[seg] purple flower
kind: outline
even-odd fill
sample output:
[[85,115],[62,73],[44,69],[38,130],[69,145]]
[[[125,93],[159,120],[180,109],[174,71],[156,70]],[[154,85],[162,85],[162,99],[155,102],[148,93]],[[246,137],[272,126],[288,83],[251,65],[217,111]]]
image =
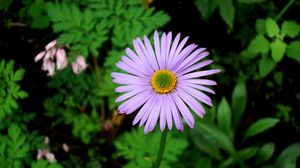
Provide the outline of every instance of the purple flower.
[[154,50],[148,38],[144,35],[144,41],[137,37],[133,42],[135,52],[129,48],[126,49],[127,56],[122,56],[122,60],[117,63],[116,66],[127,73],[120,73],[116,72],[112,73],[113,82],[123,85],[116,88],[116,92],[125,93],[116,99],[116,102],[123,102],[118,109],[120,114],[130,114],[139,109],[139,110],[133,121],[133,126],[139,122],[140,126],[145,125],[144,133],[148,133],[154,129],[159,119],[160,127],[161,131],[165,130],[167,126],[171,131],[174,122],[177,129],[183,131],[184,127],[183,128],[182,117],[189,127],[193,128],[195,121],[191,111],[194,111],[201,119],[205,113],[202,103],[212,107],[212,99],[203,92],[214,93],[216,92],[205,86],[216,85],[216,82],[208,79],[203,79],[202,77],[220,72],[218,69],[208,70],[199,70],[212,63],[212,60],[199,61],[210,54],[203,48],[196,49],[198,45],[191,44],[184,48],[184,46],[188,39],[188,36],[181,41],[178,33],[172,42],[172,33],[165,34],[164,32],[160,40],[158,33],[154,32]]

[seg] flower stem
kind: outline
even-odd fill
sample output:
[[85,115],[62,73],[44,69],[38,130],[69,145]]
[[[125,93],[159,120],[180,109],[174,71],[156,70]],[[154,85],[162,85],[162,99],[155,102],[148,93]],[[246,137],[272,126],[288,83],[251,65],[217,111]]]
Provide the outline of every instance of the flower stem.
[[162,160],[163,155],[165,147],[167,136],[168,131],[164,131],[161,136],[160,146],[159,149],[156,161],[155,162],[154,164],[153,162],[152,168],[159,168],[160,164]]
[[292,4],[293,4],[294,0],[290,0],[280,12],[276,17],[275,20],[278,21],[282,16],[288,9]]

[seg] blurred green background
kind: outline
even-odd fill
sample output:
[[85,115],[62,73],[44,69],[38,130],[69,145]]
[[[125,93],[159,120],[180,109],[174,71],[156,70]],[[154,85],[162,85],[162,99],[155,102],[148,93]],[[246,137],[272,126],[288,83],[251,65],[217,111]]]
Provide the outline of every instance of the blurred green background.
[[[125,52],[125,47],[132,47],[132,40],[137,37],[152,36],[154,31],[180,33],[184,36],[190,36],[188,43],[195,43],[201,47],[206,47],[215,63],[212,67],[222,69],[221,73],[212,78],[219,84],[213,88],[217,92],[212,97],[214,101],[214,108],[207,108],[204,119],[196,118],[195,129],[185,128],[183,133],[173,129],[168,136],[167,144],[161,167],[192,167],[210,168],[214,167],[269,168],[293,168],[300,167],[300,81],[299,77],[300,67],[300,1],[296,0],[123,0],[57,0],[53,1],[41,0],[0,0],[0,168],[21,168],[25,167],[42,168],[80,168],[121,167],[136,168],[151,167],[152,162],[156,159],[161,133],[158,128],[154,132],[144,135],[143,129],[131,125],[134,115],[122,116],[118,115],[115,99],[118,95],[114,91],[115,85],[112,81],[111,72],[117,71],[115,64]],[[34,62],[34,57],[43,50],[46,45],[54,39],[58,40],[56,46],[65,49],[69,64],[64,70],[56,70],[51,78],[41,68],[41,62]],[[72,65],[80,54],[89,66],[78,75],[72,72]]]

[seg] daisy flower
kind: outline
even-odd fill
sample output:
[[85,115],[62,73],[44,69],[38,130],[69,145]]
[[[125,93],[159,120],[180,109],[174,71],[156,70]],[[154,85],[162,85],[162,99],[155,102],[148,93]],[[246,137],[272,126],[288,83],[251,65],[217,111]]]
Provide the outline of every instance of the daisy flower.
[[130,114],[138,110],[138,112],[133,121],[133,125],[139,123],[139,126],[145,125],[144,132],[147,133],[153,130],[159,121],[161,132],[167,128],[171,131],[173,122],[178,130],[183,131],[183,127],[182,117],[190,128],[193,128],[195,121],[191,111],[195,112],[201,119],[205,113],[202,103],[212,107],[212,99],[203,92],[214,93],[216,92],[205,86],[216,85],[215,81],[208,79],[203,79],[202,77],[214,74],[221,71],[217,69],[207,70],[199,70],[212,63],[212,60],[200,61],[210,54],[203,48],[198,48],[194,43],[184,47],[189,37],[186,37],[180,41],[180,34],[177,34],[174,40],[172,40],[172,33],[164,33],[160,38],[156,30],[154,34],[154,47],[145,35],[143,41],[139,37],[133,41],[134,51],[130,48],[126,48],[126,52],[127,56],[122,56],[120,61],[115,65],[126,73],[114,72],[111,74],[115,83],[123,85],[116,88],[115,91],[123,94],[116,99],[116,102],[123,102],[118,108],[119,113],[124,114]]

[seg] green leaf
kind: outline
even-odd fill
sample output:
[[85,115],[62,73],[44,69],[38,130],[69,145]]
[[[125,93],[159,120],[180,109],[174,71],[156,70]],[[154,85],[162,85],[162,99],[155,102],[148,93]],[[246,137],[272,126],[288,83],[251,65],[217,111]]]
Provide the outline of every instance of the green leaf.
[[217,116],[217,120],[219,128],[220,128],[226,133],[230,135],[232,133],[231,126],[231,110],[229,105],[225,97],[223,97],[218,107]]
[[208,20],[216,8],[218,4],[216,3],[219,1],[211,0],[196,0],[195,3],[195,4],[200,12],[201,12],[201,17],[204,19],[202,20],[208,21]]
[[203,122],[198,124],[200,131],[201,129],[203,133],[210,137],[210,139],[215,145],[231,154],[235,154],[235,150],[233,144],[228,135],[227,136],[224,132],[214,125],[207,122]]
[[287,36],[293,38],[295,38],[300,32],[300,25],[293,21],[284,21],[282,25],[281,32],[282,36]]
[[256,156],[256,160],[255,162],[256,164],[260,164],[269,160],[272,156],[275,150],[275,144],[271,142],[269,143],[267,143],[262,146],[258,152]]
[[260,53],[264,54],[268,54],[270,47],[269,41],[262,35],[261,36],[260,34],[256,36],[250,43],[248,47],[248,50],[253,53],[256,54]]
[[12,79],[14,81],[18,81],[22,80],[24,75],[25,71],[24,69],[18,69],[15,73]]
[[275,118],[263,118],[259,120],[252,124],[247,130],[245,134],[244,140],[245,139],[246,139],[250,137],[254,136],[263,132],[271,128],[276,125],[279,121],[279,119]]
[[222,164],[220,166],[221,168],[224,167],[233,167],[233,165],[238,163],[238,161],[239,157],[242,161],[244,161],[251,158],[252,157],[257,153],[258,149],[257,147],[249,147],[247,148],[241,149],[241,150],[237,152],[238,157],[234,156],[230,156],[227,160],[224,160]]
[[274,74],[274,78],[275,82],[279,85],[282,85],[283,79],[283,73],[280,71],[276,71]]
[[56,163],[49,163],[49,161],[47,160],[37,160],[36,162],[32,162],[31,164],[31,168],[63,168],[62,166]]
[[240,118],[241,118],[244,112],[246,106],[247,100],[247,93],[246,86],[245,82],[239,80],[234,88],[232,95],[232,106],[233,124],[234,128],[236,128],[237,127],[239,122],[240,122]]
[[[156,158],[159,147],[160,140],[161,136],[161,131],[155,131],[151,133],[145,135],[142,128],[134,129],[130,132],[126,132],[115,141],[114,142],[117,150],[115,154],[117,157],[121,156],[129,162],[124,166],[125,168],[134,167],[138,168],[139,167],[151,167],[152,162],[154,162]],[[170,163],[177,161],[179,157],[187,146],[188,144],[187,140],[182,138],[184,136],[177,135],[173,132],[169,132],[167,136],[167,141],[165,148],[164,154],[162,159],[162,163],[161,167],[170,167]],[[134,139],[136,141],[131,141]]]
[[261,19],[257,19],[256,22],[256,26],[255,24],[256,28],[256,32],[260,34],[265,35],[266,33],[266,25],[265,27],[266,23],[266,20]]
[[212,140],[211,142],[210,136],[206,134],[203,133],[202,129],[198,126],[195,127],[195,128],[191,130],[191,136],[194,143],[197,148],[203,152],[206,153],[211,157],[215,159],[220,161],[223,159],[221,153],[219,149],[215,144]]
[[259,65],[259,73],[262,78],[269,74],[275,67],[276,65],[276,63],[272,60],[268,58],[262,58],[261,60],[260,58]]
[[290,43],[287,48],[287,55],[288,57],[293,59],[299,62],[300,62],[300,41],[294,41]]
[[275,41],[271,43],[271,55],[273,59],[275,62],[279,62],[283,57],[286,51],[287,46],[283,41],[279,40],[275,40]]
[[296,168],[296,161],[297,159],[300,155],[300,143],[294,143],[286,148],[279,156],[276,161],[276,165],[279,167],[290,168]]
[[265,24],[266,28],[267,34],[269,37],[273,37],[277,35],[278,35],[280,30],[278,25],[277,25],[276,21],[270,18],[269,17],[266,21],[266,26]]
[[36,28],[41,29],[45,28],[49,26],[49,19],[48,15],[44,14],[46,13],[46,3],[42,0],[35,0],[28,8],[28,15],[31,19],[31,24],[29,25],[33,28]]
[[234,18],[235,12],[235,8],[233,4],[232,0],[221,0],[217,3],[219,3],[219,11],[221,16],[225,22],[229,27],[231,29],[233,29]]

